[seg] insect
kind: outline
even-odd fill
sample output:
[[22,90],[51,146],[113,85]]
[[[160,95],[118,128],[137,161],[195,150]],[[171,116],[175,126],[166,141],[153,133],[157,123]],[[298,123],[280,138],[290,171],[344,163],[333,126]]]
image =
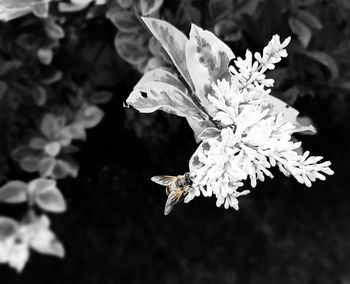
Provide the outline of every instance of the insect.
[[151,180],[156,183],[161,185],[166,186],[166,193],[168,196],[165,206],[164,215],[168,215],[173,208],[175,204],[182,201],[184,197],[192,187],[193,183],[192,178],[189,173],[183,174],[185,175],[171,176],[164,175],[156,176],[152,177]]

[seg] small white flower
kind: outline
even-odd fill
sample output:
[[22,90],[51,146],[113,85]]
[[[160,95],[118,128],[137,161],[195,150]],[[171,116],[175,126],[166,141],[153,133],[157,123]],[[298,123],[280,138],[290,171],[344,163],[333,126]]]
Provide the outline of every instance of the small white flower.
[[266,176],[272,178],[273,176],[269,169],[277,165],[281,172],[287,176],[292,175],[299,182],[309,186],[317,179],[325,180],[324,174],[333,174],[329,162],[318,163],[323,157],[309,157],[309,151],[301,155],[297,153],[301,145],[300,141],[295,143],[291,140],[295,127],[291,122],[285,122],[283,113],[272,114],[271,106],[266,102],[265,97],[269,92],[265,88],[272,83],[267,81],[262,73],[274,63],[279,61],[286,53],[282,50],[288,42],[288,39],[281,44],[276,35],[264,50],[264,54],[260,61],[260,66],[257,62],[253,63],[251,53],[247,52],[245,60],[238,58],[236,64],[240,71],[232,68],[232,81],[222,80],[212,84],[212,95],[207,96],[217,110],[214,120],[219,122],[222,128],[220,134],[212,137],[205,138],[190,161],[190,170],[195,181],[196,195],[191,194],[185,202],[188,202],[198,195],[199,191],[205,196],[215,195],[217,199],[216,206],[232,207],[238,211],[238,196],[249,194],[249,190],[239,191],[245,180],[249,178],[251,187],[257,186],[257,180],[264,181]]

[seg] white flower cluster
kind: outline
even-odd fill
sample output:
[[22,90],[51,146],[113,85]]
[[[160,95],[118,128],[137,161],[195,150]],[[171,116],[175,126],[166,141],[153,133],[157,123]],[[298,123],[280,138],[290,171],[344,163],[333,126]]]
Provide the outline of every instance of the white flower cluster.
[[245,59],[239,58],[235,61],[236,68],[231,66],[231,81],[222,80],[212,84],[213,95],[208,95],[209,101],[218,109],[214,119],[221,126],[220,130],[213,128],[212,133],[209,129],[202,134],[203,141],[192,158],[190,164],[190,169],[197,188],[189,192],[185,200],[187,202],[199,195],[199,190],[205,196],[215,195],[217,199],[217,206],[224,204],[225,209],[231,207],[238,209],[238,196],[249,194],[249,190],[237,191],[243,185],[243,181],[249,177],[252,188],[256,186],[257,180],[264,181],[266,176],[273,177],[269,169],[277,165],[279,170],[287,176],[291,175],[299,182],[309,187],[317,179],[325,180],[324,174],[333,175],[330,161],[319,163],[322,157],[309,156],[308,151],[301,155],[296,150],[302,146],[300,142],[295,143],[291,141],[291,136],[295,131],[295,127],[292,123],[285,120],[283,113],[275,113],[266,98],[270,91],[268,87],[273,86],[273,80],[265,78],[264,72],[268,69],[273,69],[275,64],[288,55],[285,48],[289,42],[289,37],[282,44],[276,34],[265,48],[262,55],[256,52],[255,57],[257,61],[253,62],[252,53],[247,51]]
[[41,253],[55,255],[59,257],[64,257],[64,250],[62,245],[57,240],[54,234],[49,230],[50,222],[46,215],[44,215],[28,224],[20,224],[11,219],[2,217],[2,227],[4,227],[4,222],[7,222],[8,229],[12,231],[8,236],[0,238],[0,263],[8,263],[11,267],[15,268],[18,272],[22,271],[29,258],[31,248]]

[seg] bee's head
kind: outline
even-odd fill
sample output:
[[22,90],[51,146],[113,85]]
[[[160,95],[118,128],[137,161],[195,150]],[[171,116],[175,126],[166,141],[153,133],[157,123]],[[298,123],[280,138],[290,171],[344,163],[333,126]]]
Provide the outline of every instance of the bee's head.
[[189,173],[186,173],[185,176],[185,180],[187,184],[191,186],[193,183],[193,181]]

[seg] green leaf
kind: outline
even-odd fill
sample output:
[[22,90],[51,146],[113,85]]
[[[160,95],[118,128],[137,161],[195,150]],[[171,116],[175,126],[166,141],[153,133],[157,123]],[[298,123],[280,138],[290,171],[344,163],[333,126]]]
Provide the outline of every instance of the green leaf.
[[16,233],[18,229],[18,224],[14,219],[6,217],[0,216],[0,241],[1,241],[9,237],[10,237]]
[[318,62],[325,66],[329,70],[332,79],[335,79],[339,77],[339,69],[337,64],[333,58],[328,53],[319,51],[307,51],[305,54],[313,59]]
[[21,181],[15,181],[11,181],[7,183],[0,188],[0,200],[1,202],[10,203],[21,203],[27,200],[27,184]]
[[310,41],[312,36],[312,32],[309,27],[299,20],[295,18],[290,18],[289,21],[289,25],[292,31],[299,39],[303,47],[306,48],[308,45]]
[[319,30],[323,28],[323,26],[321,22],[313,15],[309,12],[305,10],[298,10],[296,16],[297,18],[307,25],[314,28]]
[[190,33],[190,38],[186,46],[186,57],[188,69],[194,85],[196,93],[205,109],[212,115],[216,114],[216,109],[209,101],[207,97],[213,92],[211,86],[212,83],[225,78],[229,80],[231,77],[228,66],[230,61],[235,57],[233,53],[229,47],[212,33],[208,31],[205,31],[193,24],[192,25]]
[[142,19],[148,28],[155,37],[161,44],[172,60],[174,64],[189,86],[193,89],[193,84],[189,72],[186,61],[186,45],[188,38],[179,30],[170,24],[164,21],[153,18],[142,17]]

